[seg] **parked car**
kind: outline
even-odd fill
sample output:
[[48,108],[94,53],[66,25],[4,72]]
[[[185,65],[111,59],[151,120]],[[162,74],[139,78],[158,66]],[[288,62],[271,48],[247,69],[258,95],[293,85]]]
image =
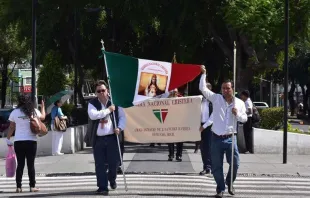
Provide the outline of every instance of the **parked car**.
[[258,109],[262,109],[269,108],[269,105],[265,102],[253,102],[253,103],[256,107]]

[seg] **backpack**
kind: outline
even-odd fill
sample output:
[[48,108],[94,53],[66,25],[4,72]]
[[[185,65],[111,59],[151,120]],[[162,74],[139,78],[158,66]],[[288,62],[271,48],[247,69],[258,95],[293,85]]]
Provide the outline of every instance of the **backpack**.
[[252,120],[255,124],[256,123],[260,121],[260,116],[258,110],[254,104],[253,105],[253,109]]

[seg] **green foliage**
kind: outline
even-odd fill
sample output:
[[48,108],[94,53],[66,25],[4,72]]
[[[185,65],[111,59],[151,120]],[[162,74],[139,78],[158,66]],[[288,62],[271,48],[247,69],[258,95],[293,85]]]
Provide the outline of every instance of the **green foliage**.
[[63,104],[61,108],[63,113],[65,113],[63,114],[69,117],[72,116],[72,111],[74,110],[75,106],[73,104],[69,104],[65,103],[66,104]]
[[276,107],[272,108],[269,108],[263,109],[260,113],[261,118],[260,127],[266,129],[275,129],[282,125],[283,121],[284,109],[281,107]]
[[49,51],[46,55],[43,62],[43,66],[40,71],[38,79],[38,91],[39,95],[50,96],[56,93],[65,89],[65,86],[67,81],[66,76],[64,72],[63,66],[61,63],[61,57],[59,53],[55,51]]
[[296,128],[293,127],[292,124],[288,123],[287,126],[287,131],[290,132],[303,133],[300,129]]

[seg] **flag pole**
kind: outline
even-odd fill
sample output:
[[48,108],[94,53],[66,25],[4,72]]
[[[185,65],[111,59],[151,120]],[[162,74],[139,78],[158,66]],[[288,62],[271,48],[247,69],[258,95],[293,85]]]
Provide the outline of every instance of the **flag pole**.
[[[177,63],[176,54],[176,53],[175,51],[171,62],[173,63]],[[187,91],[187,96],[189,92],[189,83],[186,83],[186,88],[185,88]],[[185,96],[185,92],[184,90],[184,94]]]
[[[236,125],[235,127],[236,119],[234,115],[233,118],[233,127],[232,140],[232,144],[231,149],[232,147],[231,158],[231,166],[230,164],[231,172],[231,179],[230,184],[232,190],[233,188],[233,177],[234,155],[234,149],[235,139],[235,135]],[[236,88],[235,84],[236,86],[236,43],[234,40],[234,51],[233,49],[234,54],[233,71],[233,87],[234,85],[233,90],[233,94],[234,102],[235,104],[235,98]]]
[[[123,174],[125,189],[127,191],[128,191],[126,179],[124,166],[122,157],[121,152],[120,144],[119,140],[119,136],[117,135],[116,134],[118,147],[119,151],[119,154],[121,162],[121,167]],[[106,60],[106,56],[103,52],[104,58],[105,66],[107,74],[108,84],[110,90],[110,94],[111,104],[113,104],[113,100],[112,95],[110,83],[109,74]],[[114,128],[117,128],[116,123],[115,113],[111,113],[113,114],[114,122]],[[105,51],[104,42],[105,41],[101,40],[102,48],[102,49],[100,50]]]

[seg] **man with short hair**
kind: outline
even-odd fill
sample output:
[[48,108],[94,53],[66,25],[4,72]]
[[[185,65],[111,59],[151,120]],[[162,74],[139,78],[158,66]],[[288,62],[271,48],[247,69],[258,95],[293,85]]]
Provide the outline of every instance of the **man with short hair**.
[[[211,146],[211,153],[212,173],[217,184],[216,193],[215,197],[222,198],[225,191],[225,183],[226,183],[228,187],[228,191],[231,195],[235,195],[235,191],[231,182],[231,170],[233,166],[233,182],[235,181],[239,164],[239,153],[234,134],[236,133],[237,121],[243,123],[247,121],[247,117],[245,105],[243,101],[235,97],[234,96],[233,86],[233,82],[229,81],[224,81],[221,86],[222,94],[216,94],[207,88],[206,83],[206,71],[205,66],[202,65],[201,68],[202,73],[200,81],[199,88],[205,98],[211,101],[213,105],[213,121],[212,130],[213,132]],[[224,153],[226,153],[226,160],[230,166],[225,182],[224,177],[223,170],[223,161]],[[233,163],[231,165],[232,158],[232,137],[234,138]]]
[[247,152],[253,153],[253,139],[252,122],[253,108],[253,104],[250,98],[250,94],[248,90],[244,90],[243,92],[242,90],[240,97],[244,102],[246,107],[246,111],[248,118],[246,123],[244,123],[243,127],[244,131],[244,135],[246,146]]
[[[125,114],[122,108],[112,105],[108,94],[109,92],[107,84],[103,81],[98,81],[95,86],[96,92],[97,97],[89,101],[88,108],[88,114],[90,119],[92,120],[90,124],[91,126],[88,132],[87,137],[92,143],[94,157],[95,163],[95,169],[97,180],[97,186],[99,187],[96,193],[99,194],[108,195],[108,182],[109,180],[111,189],[116,189],[117,186],[116,181],[117,173],[117,169],[120,164],[120,157],[118,145],[117,138],[116,136],[120,134],[120,132],[124,130],[126,121]],[[106,173],[108,168],[108,174]]]

